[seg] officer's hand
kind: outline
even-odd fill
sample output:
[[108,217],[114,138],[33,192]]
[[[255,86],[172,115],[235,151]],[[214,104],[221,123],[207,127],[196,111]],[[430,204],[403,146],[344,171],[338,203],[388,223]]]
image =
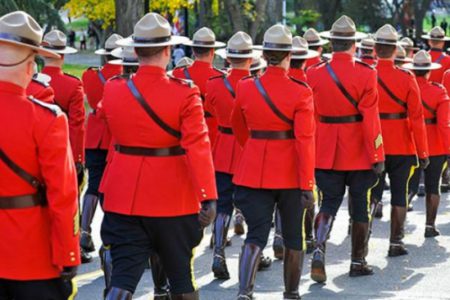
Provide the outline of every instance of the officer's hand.
[[202,227],[206,227],[213,222],[216,216],[216,201],[214,200],[206,200],[201,203],[201,209],[198,217],[199,223],[200,223]]
[[384,172],[385,168],[385,166],[384,162],[378,162],[372,165],[372,169],[376,175],[380,175]]
[[308,190],[302,190],[301,199],[301,203],[303,208],[306,209],[310,209],[314,207],[314,205],[315,201],[313,192]]
[[65,281],[69,281],[73,279],[77,274],[77,267],[75,266],[65,266],[67,267],[63,267],[63,269],[60,274],[61,279]]
[[421,158],[423,159],[419,159],[419,167],[423,169],[426,169],[430,163],[430,162],[429,158]]
[[83,173],[85,169],[84,164],[80,162],[76,162],[78,163],[75,163],[77,175],[79,175]]

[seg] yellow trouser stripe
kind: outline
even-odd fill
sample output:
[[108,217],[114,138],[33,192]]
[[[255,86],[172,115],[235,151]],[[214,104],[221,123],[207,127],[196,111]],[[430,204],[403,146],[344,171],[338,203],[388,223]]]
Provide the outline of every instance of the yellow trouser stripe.
[[443,166],[440,177],[439,184],[439,194],[440,196],[441,192],[440,188],[442,184],[442,177],[444,173],[445,169],[446,170],[448,162],[447,164],[447,160],[446,160],[443,165]]
[[369,222],[372,220],[371,211],[371,199],[372,189],[377,186],[380,180],[378,177],[377,180],[374,185],[369,188],[367,192],[367,211]]
[[305,224],[305,220],[307,212],[307,209],[305,209],[303,210],[302,225],[302,250],[305,251],[306,249],[306,237]]
[[414,174],[416,169],[420,166],[419,165],[417,162],[416,165],[411,166],[411,167],[407,181],[406,188],[406,207],[410,206],[409,205],[409,189],[410,181]]
[[72,292],[70,296],[69,294],[68,300],[74,300],[76,295],[77,295],[78,291],[78,288],[76,280],[72,279],[71,282],[72,288]]
[[192,254],[190,264],[191,282],[194,289],[194,290],[198,290],[197,282],[196,282],[195,278],[194,269],[194,265],[195,255],[197,247],[196,247],[192,249]]

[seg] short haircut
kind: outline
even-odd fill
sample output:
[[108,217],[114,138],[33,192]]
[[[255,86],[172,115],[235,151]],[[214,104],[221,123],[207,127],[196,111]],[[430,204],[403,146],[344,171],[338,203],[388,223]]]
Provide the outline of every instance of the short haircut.
[[319,51],[320,47],[321,48],[323,47],[320,45],[316,45],[318,46],[310,46],[308,47],[310,50]]
[[369,55],[373,54],[373,49],[370,49],[360,48],[360,52],[364,55]]
[[278,65],[288,56],[290,52],[286,51],[281,51],[267,50],[263,50],[263,56],[269,65]]
[[117,59],[117,58],[111,55],[106,55],[104,56],[105,60],[105,61],[109,62],[109,61]]
[[137,47],[136,46],[135,51],[139,59],[146,59],[151,58],[161,53],[167,46],[162,46],[164,47]]
[[392,57],[396,49],[396,46],[394,45],[380,44],[376,44],[375,47],[376,55],[380,58],[384,59]]
[[249,59],[247,58],[227,58],[227,60],[231,63],[229,64],[235,65],[239,65],[244,63]]
[[291,59],[290,66],[290,68],[297,69],[302,69],[304,65],[306,60],[304,59]]
[[344,52],[350,50],[355,43],[355,40],[345,40],[335,39],[331,39],[331,47],[333,52]]
[[193,51],[195,57],[200,58],[204,57],[208,55],[212,49],[213,48],[201,47],[192,47],[192,51]]
[[427,75],[430,71],[431,70],[413,70],[413,71],[417,78],[418,77],[423,77]]

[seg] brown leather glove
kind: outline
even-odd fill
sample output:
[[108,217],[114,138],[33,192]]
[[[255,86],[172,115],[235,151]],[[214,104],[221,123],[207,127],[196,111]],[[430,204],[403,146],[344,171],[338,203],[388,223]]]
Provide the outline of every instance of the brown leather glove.
[[61,279],[64,281],[69,281],[73,279],[77,274],[77,267],[75,266],[65,266],[67,267],[63,267],[63,269],[60,274]]
[[217,205],[215,200],[206,200],[201,203],[201,209],[199,213],[198,220],[202,227],[206,227],[211,224],[214,220],[216,216],[216,205]]
[[315,201],[313,192],[308,190],[302,190],[301,199],[301,203],[304,209],[310,209],[314,207]]
[[384,171],[385,170],[385,166],[384,162],[380,162],[376,163],[372,165],[372,169],[376,175],[380,176]]

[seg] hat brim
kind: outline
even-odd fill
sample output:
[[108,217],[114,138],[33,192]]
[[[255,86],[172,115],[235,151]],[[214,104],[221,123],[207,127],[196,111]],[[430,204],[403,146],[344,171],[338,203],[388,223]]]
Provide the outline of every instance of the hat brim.
[[396,46],[397,46],[401,44],[397,41],[398,42],[392,42],[384,41],[376,40],[375,38],[375,44],[385,45]]
[[440,38],[431,37],[429,34],[425,34],[427,35],[422,35],[421,38],[427,40],[445,41],[450,41],[450,37],[444,36],[446,37]]
[[131,66],[139,66],[139,62],[124,62],[123,59],[118,59],[114,60],[108,61],[108,63],[114,65]]
[[259,55],[260,57],[262,54],[261,52],[257,50],[250,53],[243,54],[233,53],[228,53],[226,48],[222,48],[215,51],[215,54],[222,58],[222,59],[231,58],[253,58]]
[[261,59],[260,60],[260,61],[258,65],[250,68],[250,70],[251,72],[256,71],[263,69],[267,67],[267,62],[265,60]]
[[405,57],[407,58],[396,58],[393,60],[401,62],[409,63],[413,61],[411,58]]
[[405,63],[407,64],[402,65],[402,69],[403,68],[410,70],[436,70],[441,68],[442,66],[439,64],[435,63],[431,63],[431,65],[427,66],[416,66],[411,62],[409,63]]
[[290,52],[295,51],[295,48],[291,47],[292,48],[281,48],[269,47],[265,47],[262,45],[257,45],[253,46],[254,51],[255,50],[264,51],[264,50],[273,51]]
[[120,40],[116,42],[116,45],[123,47],[147,48],[160,47],[183,44],[190,39],[186,38],[188,37],[180,36],[171,36],[170,40],[165,42],[159,43],[143,43],[135,42],[132,37],[128,37]]
[[97,55],[111,55],[111,54],[114,49],[109,51],[108,51],[105,49],[99,49],[94,52]]
[[51,81],[52,77],[48,75],[43,73],[36,73],[33,75],[33,79],[37,80],[37,81],[47,84]]
[[321,46],[325,45],[329,43],[329,40],[324,39],[320,39],[319,41],[312,43],[313,42],[308,42],[308,44],[310,47],[313,46]]
[[374,47],[370,46],[363,45],[362,43],[356,43],[356,47],[362,49],[370,50],[374,50]]
[[64,49],[58,49],[46,48],[45,46],[42,48],[49,50],[50,50],[59,54],[74,54],[78,52],[78,50],[74,48],[66,46]]
[[298,60],[309,59],[317,57],[320,55],[319,52],[312,50],[308,50],[306,54],[301,55],[297,55],[293,53],[291,57],[291,59]]
[[421,49],[419,47],[409,46],[409,44],[404,43],[400,42],[397,44],[401,46],[406,50],[410,50],[410,49],[414,51],[417,51]]
[[356,32],[354,36],[337,36],[332,34],[331,31],[325,31],[320,33],[320,36],[327,39],[331,40],[335,39],[336,40],[360,40],[366,38],[368,35],[366,33],[360,32]]
[[332,57],[332,53],[323,53],[322,56],[324,58],[327,60],[330,60]]
[[52,58],[60,58],[60,55],[54,51],[45,49],[41,47],[15,41],[7,39],[0,38],[0,43],[4,43],[8,44],[22,47],[31,49],[32,50],[37,52],[37,54],[43,57]]
[[190,40],[189,40],[185,42],[184,41],[183,45],[191,47],[208,48],[222,48],[226,46],[226,44],[222,42],[216,41],[215,40],[214,44],[209,45],[199,44],[195,44],[194,41]]

